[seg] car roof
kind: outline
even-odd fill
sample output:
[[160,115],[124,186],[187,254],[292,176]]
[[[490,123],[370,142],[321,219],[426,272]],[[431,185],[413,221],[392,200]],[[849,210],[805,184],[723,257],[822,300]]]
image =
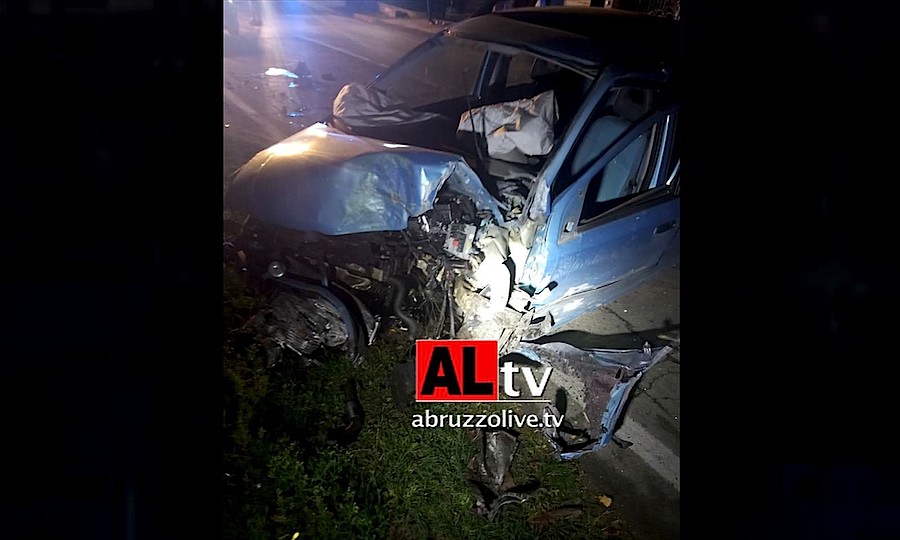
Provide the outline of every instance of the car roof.
[[678,21],[650,15],[608,8],[570,6],[515,9],[471,18],[451,26],[446,34],[516,47],[553,59],[564,65],[595,73],[610,63],[633,63],[655,65],[674,65],[680,54],[680,25]]

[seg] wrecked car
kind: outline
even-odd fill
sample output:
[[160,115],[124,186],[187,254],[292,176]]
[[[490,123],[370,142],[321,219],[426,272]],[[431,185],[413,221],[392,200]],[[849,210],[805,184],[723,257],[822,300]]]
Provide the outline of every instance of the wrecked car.
[[[534,339],[607,302],[646,279],[677,246],[679,227],[679,159],[675,137],[679,100],[675,82],[678,33],[675,22],[612,10],[516,10],[469,19],[424,43],[367,86],[347,85],[335,100],[334,115],[257,154],[236,174],[227,202],[249,214],[247,255],[272,266],[267,272],[287,283],[300,282],[311,295],[332,289],[324,301],[335,304],[345,325],[358,326],[353,347],[371,337],[377,317],[368,308],[377,297],[419,337],[447,332],[514,342],[523,337]],[[411,303],[432,307],[417,317],[405,314]]]
[[[368,84],[346,84],[335,98],[331,116],[258,153],[235,173],[225,204],[247,216],[240,238],[233,243],[245,269],[273,292],[271,306],[254,321],[278,351],[292,351],[311,363],[322,348],[344,348],[357,363],[385,325],[406,331],[411,340],[442,337],[498,340],[500,355],[554,366],[562,379],[554,390],[569,396],[569,423],[547,435],[562,459],[575,457],[609,442],[628,395],[642,374],[669,352],[668,347],[629,351],[585,350],[551,339],[560,326],[611,301],[646,280],[678,257],[680,222],[679,86],[678,80],[679,22],[609,9],[545,8],[506,11],[465,20],[426,41]],[[559,399],[549,412],[561,413]]]
[[609,302],[645,280],[677,253],[679,232],[678,74],[679,30],[676,21],[607,9],[545,8],[507,11],[476,17],[457,24],[419,46],[368,84],[347,84],[334,99],[333,115],[258,153],[236,173],[225,203],[249,216],[238,246],[252,274],[264,276],[281,291],[263,325],[280,346],[306,357],[320,347],[343,347],[357,360],[389,317],[409,332],[410,339],[445,337],[499,340],[501,355],[515,351],[520,344],[551,334],[566,323]]

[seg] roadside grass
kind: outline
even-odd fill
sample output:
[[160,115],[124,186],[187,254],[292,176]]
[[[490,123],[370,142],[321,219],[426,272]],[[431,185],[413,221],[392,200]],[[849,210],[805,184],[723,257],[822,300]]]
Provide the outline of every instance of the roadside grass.
[[[557,461],[540,431],[523,429],[510,473],[518,485],[536,481],[540,484],[523,503],[504,504],[491,523],[472,511],[477,496],[467,480],[467,468],[476,451],[472,431],[461,428],[412,428],[412,414],[425,412],[421,403],[402,410],[393,405],[388,377],[396,363],[412,358],[410,344],[401,333],[387,331],[366,351],[364,363],[356,369],[343,354],[327,354],[319,366],[307,367],[285,355],[285,362],[268,368],[266,354],[252,333],[242,329],[251,315],[263,305],[245,287],[242,273],[225,265],[224,428],[225,538],[284,540],[299,532],[299,538],[382,538],[411,539],[489,538],[494,539],[548,538],[597,538],[628,537],[615,511],[594,501],[583,501],[581,474],[574,464]],[[345,401],[342,385],[351,377],[359,381],[359,397],[365,412],[365,424],[358,439],[344,448],[326,443],[328,429],[342,426]],[[456,405],[433,404],[428,407],[434,414],[500,411],[500,406],[476,404]],[[570,503],[585,503],[581,511],[552,510]]]

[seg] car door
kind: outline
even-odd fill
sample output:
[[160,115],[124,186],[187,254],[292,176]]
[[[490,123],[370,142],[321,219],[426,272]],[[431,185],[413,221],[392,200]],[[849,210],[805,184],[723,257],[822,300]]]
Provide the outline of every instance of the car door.
[[677,172],[678,160],[675,143],[678,104],[672,93],[662,88],[642,85],[639,81],[613,82],[590,116],[563,164],[551,190],[552,210],[548,223],[546,272],[550,277],[550,285],[535,297],[536,316],[551,315],[554,324],[560,324],[608,302],[645,279],[652,272],[676,236],[680,221]]

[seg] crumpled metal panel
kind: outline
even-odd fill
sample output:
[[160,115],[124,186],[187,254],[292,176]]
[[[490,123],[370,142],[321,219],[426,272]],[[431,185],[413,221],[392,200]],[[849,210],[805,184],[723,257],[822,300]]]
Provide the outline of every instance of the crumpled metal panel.
[[517,353],[529,359],[551,367],[557,372],[562,373],[563,377],[551,375],[550,382],[562,379],[563,383],[559,386],[566,394],[571,406],[583,407],[588,424],[585,430],[588,437],[587,443],[576,449],[567,449],[557,438],[549,438],[561,459],[568,460],[596,450],[610,442],[632,390],[643,374],[667,356],[672,350],[671,346],[652,348],[648,346],[640,350],[581,349],[565,342],[550,342],[542,344],[523,342],[511,353]]
[[491,197],[476,174],[461,157],[453,154],[348,135],[324,124],[316,124],[257,154],[238,173],[227,196],[228,204],[265,222],[301,231],[313,231],[328,235],[405,230],[410,217],[416,217],[431,209],[438,191],[444,185],[472,198],[479,210],[490,210],[501,223],[502,215],[496,201]]

